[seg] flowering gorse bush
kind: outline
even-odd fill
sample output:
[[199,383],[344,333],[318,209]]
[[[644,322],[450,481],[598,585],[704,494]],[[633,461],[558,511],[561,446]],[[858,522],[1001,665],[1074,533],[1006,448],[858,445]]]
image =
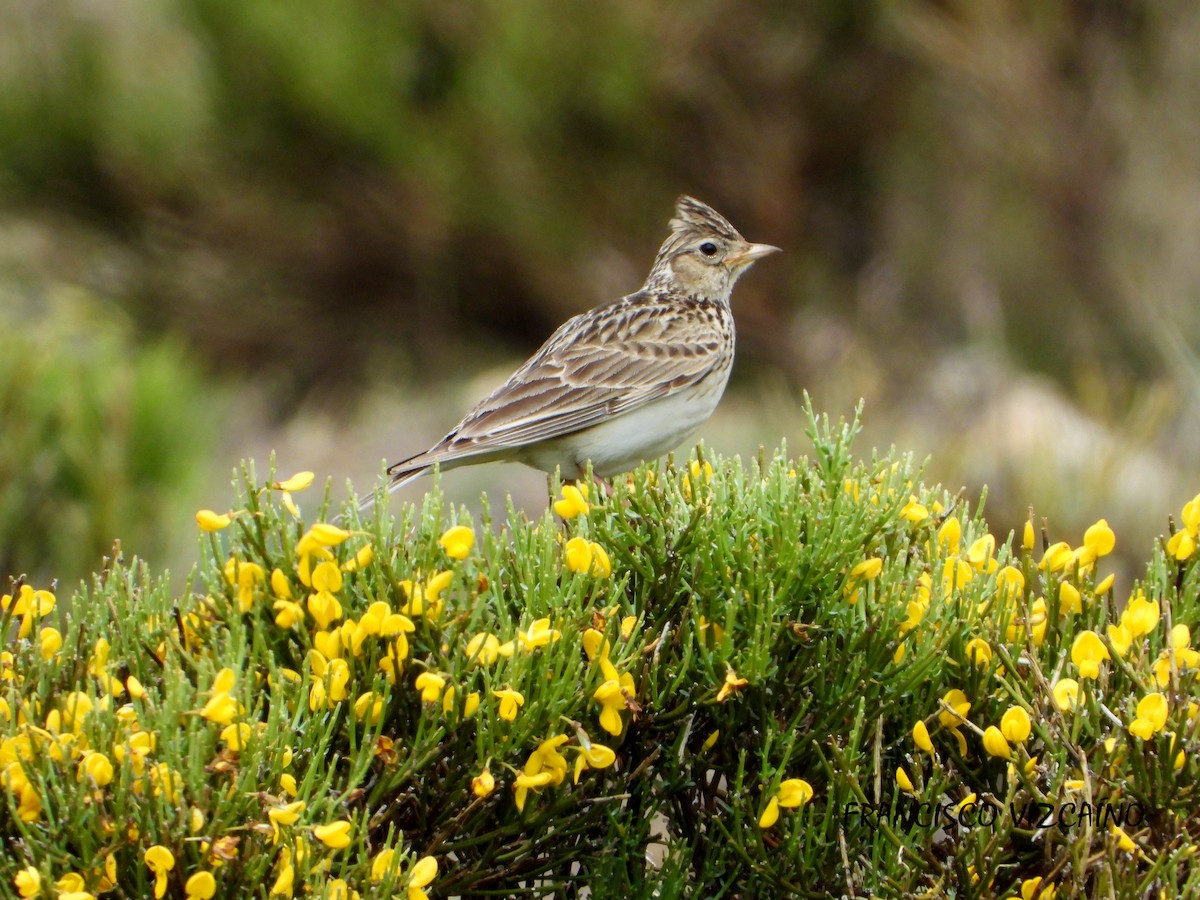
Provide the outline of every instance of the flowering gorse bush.
[[1076,542],[1051,540],[1048,524],[1032,522],[1014,542],[997,540],[963,500],[921,485],[909,459],[854,462],[849,449],[856,427],[812,420],[813,460],[692,458],[685,466],[645,466],[605,492],[565,484],[541,519],[472,522],[431,493],[422,505],[338,521],[326,498],[308,503],[312,474],[262,481],[246,466],[233,510],[197,514],[202,553],[186,595],[137,564],[114,560],[67,605],[48,591],[19,583],[2,598],[0,677],[0,893],[25,897],[403,896],[556,895],[587,885],[591,896],[871,893],[878,896],[1188,896],[1200,888],[1195,807],[1197,739],[1194,540],[1164,539],[1140,583],[1121,586],[1103,568],[1117,538],[1102,520]]

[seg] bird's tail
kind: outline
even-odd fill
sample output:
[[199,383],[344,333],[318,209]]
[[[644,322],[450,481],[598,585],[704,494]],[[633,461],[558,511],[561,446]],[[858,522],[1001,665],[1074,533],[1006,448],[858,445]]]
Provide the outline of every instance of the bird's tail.
[[378,500],[391,494],[434,469],[432,464],[421,464],[411,465],[402,462],[388,469],[389,478],[386,493],[381,495],[377,491],[372,493],[360,501],[357,509],[360,516],[374,506]]

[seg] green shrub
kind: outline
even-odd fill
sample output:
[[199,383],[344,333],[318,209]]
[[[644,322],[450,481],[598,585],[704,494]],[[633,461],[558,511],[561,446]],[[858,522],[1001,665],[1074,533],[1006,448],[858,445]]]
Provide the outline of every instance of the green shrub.
[[118,311],[82,291],[57,287],[24,304],[15,299],[15,287],[0,297],[0,323],[12,338],[0,364],[0,577],[26,574],[35,579],[53,578],[72,585],[97,566],[119,536],[140,556],[156,558],[170,547],[185,508],[207,471],[215,432],[215,406],[197,371],[178,344],[166,340],[140,347]]
[[1159,547],[1125,611],[1118,616],[1111,579],[1099,577],[1113,534],[1099,522],[1077,547],[1026,534],[1016,547],[996,542],[964,501],[920,484],[910,458],[851,459],[854,427],[813,422],[814,458],[715,459],[640,468],[605,499],[564,489],[554,515],[469,523],[433,490],[421,507],[381,508],[344,529],[329,523],[328,493],[313,517],[294,508],[308,477],[261,482],[247,465],[232,514],[199,513],[203,550],[191,591],[178,595],[140,563],[114,563],[53,627],[52,596],[27,589],[4,603],[11,655],[0,716],[0,765],[5,773],[0,884],[53,893],[50,885],[118,896],[150,896],[158,866],[167,896],[437,896],[553,896],[587,887],[591,896],[1054,896],[1187,896],[1197,891],[1195,670],[1200,662],[1184,626],[1197,618],[1197,577],[1192,558],[1199,507],[1184,511],[1189,536]]

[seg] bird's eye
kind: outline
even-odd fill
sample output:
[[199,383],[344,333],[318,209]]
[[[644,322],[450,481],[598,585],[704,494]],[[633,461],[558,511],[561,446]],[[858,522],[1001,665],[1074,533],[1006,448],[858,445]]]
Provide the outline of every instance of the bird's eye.
[[717,253],[718,249],[717,245],[711,241],[707,241],[702,243],[699,248],[702,254],[708,257],[712,257]]

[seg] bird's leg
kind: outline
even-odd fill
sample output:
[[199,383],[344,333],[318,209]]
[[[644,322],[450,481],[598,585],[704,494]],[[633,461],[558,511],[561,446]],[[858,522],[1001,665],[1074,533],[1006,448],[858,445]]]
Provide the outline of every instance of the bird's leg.
[[[602,489],[606,498],[612,498],[614,491],[612,485],[605,479],[593,471],[591,474],[591,480]],[[589,474],[585,465],[579,465],[580,476],[579,481],[586,481]]]

